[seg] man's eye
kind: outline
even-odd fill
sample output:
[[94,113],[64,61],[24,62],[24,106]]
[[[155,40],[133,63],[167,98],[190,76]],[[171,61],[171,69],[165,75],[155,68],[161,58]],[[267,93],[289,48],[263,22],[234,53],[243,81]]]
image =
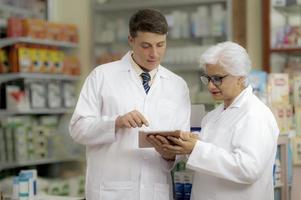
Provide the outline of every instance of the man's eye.
[[150,46],[146,44],[144,44],[143,43],[142,48],[148,48]]

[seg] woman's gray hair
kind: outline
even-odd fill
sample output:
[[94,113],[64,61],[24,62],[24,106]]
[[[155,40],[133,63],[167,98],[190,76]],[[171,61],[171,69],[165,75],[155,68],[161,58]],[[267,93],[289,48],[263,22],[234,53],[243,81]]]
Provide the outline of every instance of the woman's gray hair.
[[246,80],[245,85],[246,87],[248,85],[247,80],[248,75],[251,69],[251,61],[248,54],[244,48],[238,44],[237,43],[226,41],[228,42],[218,43],[218,44],[211,47],[204,52],[201,56],[201,61],[202,67],[205,72],[206,68],[205,69],[206,64],[209,64],[218,65],[223,68],[229,73],[234,76],[241,76],[245,77]]

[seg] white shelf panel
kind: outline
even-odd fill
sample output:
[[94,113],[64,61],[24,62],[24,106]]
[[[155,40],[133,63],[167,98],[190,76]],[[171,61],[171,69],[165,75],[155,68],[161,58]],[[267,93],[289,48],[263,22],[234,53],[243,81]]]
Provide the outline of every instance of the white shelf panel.
[[20,8],[18,8],[14,6],[7,5],[2,3],[0,3],[0,11],[15,13],[27,16],[36,16],[36,14],[34,14],[32,10]]
[[37,39],[26,37],[17,37],[15,38],[10,38],[0,39],[0,48],[8,46],[19,43],[37,44],[41,45],[57,47],[64,48],[77,48],[78,46],[78,44],[74,43],[61,41],[57,41],[45,39]]
[[284,185],[285,184],[282,183],[274,185],[275,190],[277,188],[279,188],[279,189],[283,187]]
[[20,79],[34,79],[53,80],[61,80],[74,81],[79,80],[79,76],[68,75],[62,74],[55,74],[37,73],[8,73],[4,74],[0,74],[0,83]]
[[277,10],[277,11],[282,13],[287,16],[293,15],[297,15],[300,16],[301,10],[301,4],[297,4],[299,5],[282,6],[275,6],[274,9]]
[[162,7],[169,7],[184,6],[189,5],[189,6],[201,4],[225,3],[228,0],[181,0],[183,1],[177,0],[169,0],[161,1],[157,0],[154,0],[150,1],[138,1],[131,3],[127,2],[119,3],[112,3],[96,4],[94,7],[96,11],[106,12],[117,11],[132,10],[144,8],[149,7],[157,7],[155,8]]
[[[61,196],[45,195],[37,195],[36,197],[35,195],[35,200],[83,200],[86,198],[84,197],[75,197],[65,196]],[[12,198],[8,196],[4,196],[4,200],[12,200],[14,199],[10,199]]]
[[201,72],[201,67],[200,69],[199,64],[195,63],[165,63],[163,61],[162,66],[163,66],[172,71],[177,72]]
[[32,109],[28,111],[15,111],[1,110],[0,108],[0,117],[3,116],[23,115],[29,115],[46,114],[72,114],[73,112],[73,110],[72,109],[62,108],[48,109],[48,108],[46,109]]
[[0,171],[5,169],[9,169],[14,168],[28,166],[36,165],[49,164],[53,163],[68,162],[78,161],[80,162],[84,161],[83,158],[75,157],[69,157],[67,158],[49,158],[37,160],[33,160],[23,161],[11,163],[0,163]]

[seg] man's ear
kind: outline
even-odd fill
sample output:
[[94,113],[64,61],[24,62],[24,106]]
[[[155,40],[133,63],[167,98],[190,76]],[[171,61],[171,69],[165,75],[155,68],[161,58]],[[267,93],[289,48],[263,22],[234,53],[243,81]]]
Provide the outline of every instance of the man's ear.
[[133,42],[134,38],[129,35],[128,38],[128,42],[130,45],[131,46]]

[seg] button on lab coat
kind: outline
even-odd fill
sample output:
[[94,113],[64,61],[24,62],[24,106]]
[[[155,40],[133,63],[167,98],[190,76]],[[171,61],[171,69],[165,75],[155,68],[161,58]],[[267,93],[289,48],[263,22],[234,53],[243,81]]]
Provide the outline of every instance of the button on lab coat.
[[202,122],[202,129],[200,138],[189,157],[187,167],[195,171],[192,193],[192,200],[273,200],[274,193],[273,178],[273,167],[277,146],[277,139],[279,132],[275,119],[269,108],[262,103],[252,92],[251,85],[244,90],[226,110],[224,110],[223,104],[218,107],[206,115]]
[[141,149],[138,148],[138,128],[124,129],[120,129],[115,134],[115,120],[117,116],[125,114],[135,109],[142,113],[146,118],[150,125],[146,130],[189,130],[190,107],[189,92],[186,84],[183,79],[161,66],[158,67],[158,71],[151,87],[147,95],[146,95],[140,78],[130,64],[130,54],[128,53],[119,61],[100,66],[93,70],[86,80],[81,91],[75,110],[70,123],[70,134],[75,141],[86,146],[87,169],[86,182],[86,196],[88,200],[168,200],[170,186],[167,169],[168,164],[153,148]]

